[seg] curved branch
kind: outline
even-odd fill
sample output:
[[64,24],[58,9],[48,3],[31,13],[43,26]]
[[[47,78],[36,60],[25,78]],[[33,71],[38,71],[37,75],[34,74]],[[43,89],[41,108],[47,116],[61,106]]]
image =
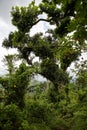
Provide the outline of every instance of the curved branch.
[[[52,22],[50,21],[54,19],[53,18],[47,19],[42,18],[40,19],[39,19],[35,22],[34,22],[32,26],[36,24],[41,21],[50,22]],[[56,20],[53,21],[56,23],[57,25],[58,23],[62,18],[63,20],[63,17],[59,17],[56,22]]]
[[39,19],[35,22],[32,24],[34,25],[41,21],[49,22],[53,19],[48,19],[50,20],[46,19],[40,18],[42,19]]

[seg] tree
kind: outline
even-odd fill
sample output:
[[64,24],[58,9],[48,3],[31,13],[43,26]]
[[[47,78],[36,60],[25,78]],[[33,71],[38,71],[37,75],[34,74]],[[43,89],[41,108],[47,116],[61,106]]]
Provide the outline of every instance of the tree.
[[0,105],[0,129],[3,130],[16,130],[20,128],[23,121],[23,114],[19,108],[17,108],[19,107],[14,104],[10,104],[5,106],[4,104],[1,108],[1,103]]
[[[17,27],[18,31],[12,32],[9,34],[8,39],[5,39],[2,45],[8,48],[10,47],[13,48],[17,48],[22,58],[26,59],[26,60],[29,65],[33,65],[33,63],[31,59],[30,61],[30,56],[31,52],[33,53],[41,59],[40,71],[38,73],[42,75],[48,79],[53,83],[56,90],[57,90],[61,83],[62,84],[67,84],[68,82],[68,76],[66,76],[66,71],[72,62],[76,60],[81,53],[81,52],[85,47],[86,43],[85,43],[87,31],[87,23],[86,14],[87,10],[86,6],[87,4],[86,0],[82,1],[82,0],[75,1],[77,0],[63,0],[65,1],[59,0],[60,1],[53,0],[47,1],[49,0],[43,0],[41,4],[37,6],[36,6],[34,1],[27,7],[19,7],[17,6],[12,8],[12,13],[11,11],[12,17],[12,23]],[[30,34],[30,29],[35,25],[41,21],[47,22],[51,25],[55,25],[55,29],[46,31],[49,35],[45,36],[41,33],[38,33],[31,37],[29,34]],[[39,18],[39,15],[43,15],[44,12],[47,16],[47,19]],[[70,37],[68,37],[68,34],[74,31],[74,34]]]
[[23,109],[24,105],[24,96],[26,92],[27,88],[29,84],[30,77],[31,77],[33,72],[32,69],[25,65],[27,64],[24,63],[23,62],[15,72],[13,75],[5,77],[1,77],[0,79],[0,83],[1,83],[4,89],[5,97],[5,104],[9,104],[13,103],[17,105],[17,107],[18,105],[20,109]]
[[[83,51],[87,49],[86,45],[87,35],[87,0],[43,0],[37,7],[34,0],[28,7],[19,7],[17,6],[12,8],[12,13],[11,11],[12,19],[12,24],[17,27],[16,31],[9,34],[8,38],[3,41],[3,46],[7,48],[17,48],[19,53],[20,57],[26,60],[29,66],[29,67],[24,64],[20,65],[19,69],[15,73],[10,79],[0,79],[1,83],[3,83],[6,88],[7,96],[7,102],[6,100],[7,105],[6,110],[6,115],[10,115],[9,111],[7,108],[10,108],[10,112],[14,112],[14,114],[19,121],[20,114],[15,114],[17,113],[13,111],[19,109],[11,104],[16,104],[24,113],[24,122],[21,123],[24,128],[20,127],[21,130],[31,129],[35,130],[40,129],[52,130],[56,129],[63,130],[83,130],[87,129],[87,98],[86,94],[87,92],[87,88],[83,86],[85,86],[87,82],[86,81],[87,74],[82,71],[79,75],[76,83],[69,84],[69,77],[67,73],[67,69],[71,64],[73,62],[77,60],[81,53]],[[37,90],[39,95],[34,95],[30,96],[28,92],[28,100],[26,97],[24,105],[24,96],[26,88],[28,85],[29,77],[31,73],[32,73],[32,68],[31,71],[28,69],[33,67],[33,71],[45,77],[52,82],[52,87],[47,93],[43,93],[43,95]],[[38,33],[32,36],[30,34],[31,29],[35,25],[39,24],[40,21],[47,22],[51,25],[53,25],[56,27],[53,29],[48,29],[46,32],[47,35],[43,35],[43,33]],[[38,66],[35,66],[31,57],[31,53],[39,57],[40,61]],[[5,120],[2,117],[1,121],[9,122],[7,128],[10,129],[10,119]],[[46,19],[42,18],[44,13],[46,14]],[[19,130],[20,121],[16,128]],[[13,115],[11,115],[11,119],[13,122]],[[81,87],[82,88],[78,89],[80,83]],[[82,82],[84,78],[84,84]],[[70,32],[72,34],[70,37]],[[8,107],[8,103],[10,106]],[[8,117],[10,116],[5,116]],[[2,127],[5,128],[7,127]]]
[[15,72],[15,62],[17,59],[16,55],[11,55],[9,54],[5,56],[3,60],[8,69],[7,69],[10,75]]

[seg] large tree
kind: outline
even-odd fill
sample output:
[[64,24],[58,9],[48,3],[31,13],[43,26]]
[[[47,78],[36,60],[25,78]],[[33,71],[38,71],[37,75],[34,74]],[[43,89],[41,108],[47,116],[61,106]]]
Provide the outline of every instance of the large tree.
[[[17,48],[21,56],[21,57],[25,59],[29,65],[33,65],[32,59],[30,57],[31,53],[33,53],[40,58],[40,68],[38,72],[37,73],[41,74],[52,82],[57,90],[61,84],[65,84],[69,82],[68,81],[67,69],[71,64],[73,61],[77,60],[78,57],[84,49],[86,45],[87,36],[86,38],[87,32],[87,1],[85,0],[57,0],[42,0],[41,4],[37,6],[36,6],[34,1],[27,7],[19,7],[17,6],[12,8],[12,13],[11,11],[12,17],[12,24],[17,27],[17,31],[13,32],[10,33],[7,39],[4,40],[3,45],[4,46],[8,48],[10,47],[13,48]],[[55,29],[51,30],[48,27],[47,35],[43,35],[43,33],[38,33],[32,36],[30,36],[30,31],[34,25],[35,25],[40,22],[40,21],[47,22],[51,25],[55,25]],[[44,20],[43,15],[45,13],[47,17]],[[68,35],[73,31],[73,35]]]

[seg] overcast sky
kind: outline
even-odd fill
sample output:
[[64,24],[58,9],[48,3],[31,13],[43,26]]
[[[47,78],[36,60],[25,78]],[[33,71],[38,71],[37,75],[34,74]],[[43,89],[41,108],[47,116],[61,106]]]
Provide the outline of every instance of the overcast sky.
[[[7,55],[9,53],[16,53],[15,49],[6,50],[6,49],[2,47],[2,42],[6,37],[7,39],[8,35],[10,32],[15,30],[16,28],[12,25],[11,20],[11,12],[10,14],[12,6],[17,6],[15,5],[20,6],[26,6],[33,0],[0,0],[0,75],[4,74],[6,73],[6,69],[3,62],[2,61],[4,57],[4,55]],[[49,26],[44,24],[46,23],[40,22],[40,23],[36,25],[38,26],[33,26],[35,27],[31,30],[31,34],[34,34],[38,31],[36,30],[40,31],[44,31],[43,32],[46,30],[46,26]],[[41,0],[35,0],[36,4],[40,3]]]

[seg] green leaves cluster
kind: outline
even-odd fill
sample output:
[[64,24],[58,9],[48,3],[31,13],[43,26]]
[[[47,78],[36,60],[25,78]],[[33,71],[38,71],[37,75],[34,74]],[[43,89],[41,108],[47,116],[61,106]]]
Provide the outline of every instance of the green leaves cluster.
[[26,33],[24,32],[28,32],[38,19],[38,14],[39,16],[40,12],[37,6],[36,7],[33,1],[31,4],[30,3],[28,7],[23,7],[19,8],[17,5],[15,8],[13,6],[12,10],[11,15],[12,13],[12,21],[13,25],[17,26],[17,27],[20,31]]

